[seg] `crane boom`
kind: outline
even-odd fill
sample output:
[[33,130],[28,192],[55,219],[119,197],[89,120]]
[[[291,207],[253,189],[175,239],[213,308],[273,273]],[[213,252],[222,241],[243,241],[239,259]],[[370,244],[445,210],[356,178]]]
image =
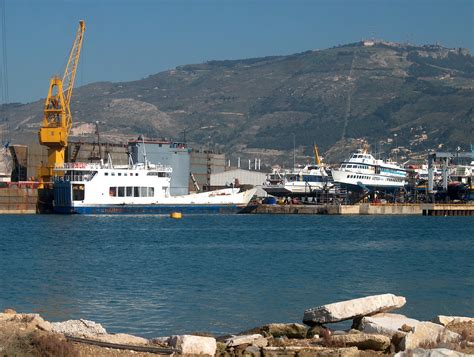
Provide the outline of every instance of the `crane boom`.
[[317,146],[314,142],[313,147],[315,158],[315,162],[319,167],[321,164],[321,159],[320,161],[319,151]]
[[39,133],[39,143],[48,147],[48,162],[42,165],[39,172],[41,182],[49,182],[53,174],[53,170],[56,165],[64,163],[65,149],[67,146],[69,133],[72,126],[72,119],[70,106],[73,87],[82,46],[85,29],[85,23],[82,19],[79,24],[62,80],[57,76],[51,77],[49,88],[48,95],[45,101],[43,121]]

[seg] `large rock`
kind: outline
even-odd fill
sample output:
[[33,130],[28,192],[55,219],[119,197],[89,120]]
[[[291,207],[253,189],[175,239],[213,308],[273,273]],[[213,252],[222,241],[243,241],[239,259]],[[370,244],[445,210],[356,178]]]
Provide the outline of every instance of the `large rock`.
[[474,323],[474,318],[469,317],[451,316],[438,315],[438,316],[433,319],[432,322],[445,326],[452,323]]
[[334,335],[331,336],[331,343],[336,346],[355,347],[361,350],[365,350],[384,351],[389,348],[391,343],[391,339],[385,335],[371,334],[359,333],[361,334],[356,334]]
[[170,337],[169,343],[171,347],[179,349],[182,354],[209,355],[214,356],[217,347],[216,343],[216,339],[212,337],[206,337],[190,335],[175,335]]
[[70,320],[62,322],[57,322],[51,323],[52,327],[51,331],[54,332],[75,337],[92,337],[103,334],[107,333],[105,329],[99,324],[92,321],[80,319],[81,320]]
[[396,296],[392,294],[382,294],[329,304],[314,308],[309,309],[304,312],[303,322],[308,325],[321,324],[346,320],[357,318],[382,312],[390,311],[401,307],[406,303],[406,299],[400,296]]
[[370,333],[383,334],[388,336],[392,336],[398,332],[399,332],[403,325],[413,327],[420,322],[420,321],[406,317],[406,316],[399,314],[382,313],[372,316],[367,316],[362,318],[359,328],[359,330],[366,333]]
[[401,351],[394,355],[394,357],[459,357],[470,356],[466,354],[448,349],[442,348],[437,349],[418,349],[407,351]]
[[430,322],[421,322],[413,327],[413,331],[407,334],[400,344],[400,351],[409,350],[419,348],[435,348],[440,343],[455,343],[461,340],[461,336],[460,335],[449,330],[438,324]]
[[240,333],[242,335],[247,334],[260,334],[264,336],[271,336],[275,338],[285,336],[289,338],[303,339],[306,338],[307,331],[307,327],[301,324],[295,323],[272,323],[266,325],[254,328]]

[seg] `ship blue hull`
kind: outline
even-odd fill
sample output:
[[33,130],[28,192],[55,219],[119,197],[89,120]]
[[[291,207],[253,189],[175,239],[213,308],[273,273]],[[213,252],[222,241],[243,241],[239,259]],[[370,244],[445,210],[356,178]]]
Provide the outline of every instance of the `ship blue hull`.
[[102,214],[145,214],[168,215],[173,212],[180,212],[184,214],[228,214],[237,213],[242,210],[242,207],[235,205],[100,205],[96,206],[80,206],[76,207],[68,206],[54,206],[54,213],[63,214],[87,214],[91,215]]

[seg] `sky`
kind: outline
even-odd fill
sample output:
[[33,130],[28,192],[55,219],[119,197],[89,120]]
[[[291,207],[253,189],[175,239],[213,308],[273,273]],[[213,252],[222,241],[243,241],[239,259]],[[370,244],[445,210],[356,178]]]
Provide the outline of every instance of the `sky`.
[[86,31],[76,82],[76,87],[98,81],[111,81],[116,82],[137,80],[183,64],[200,63],[215,59],[235,59],[290,54],[313,49],[322,49],[372,38],[419,44],[440,44],[447,47],[464,47],[474,53],[474,0],[312,0],[127,0],[0,0],[4,5],[8,92],[9,102],[30,102],[46,97],[50,76],[63,72],[79,21],[85,19]]

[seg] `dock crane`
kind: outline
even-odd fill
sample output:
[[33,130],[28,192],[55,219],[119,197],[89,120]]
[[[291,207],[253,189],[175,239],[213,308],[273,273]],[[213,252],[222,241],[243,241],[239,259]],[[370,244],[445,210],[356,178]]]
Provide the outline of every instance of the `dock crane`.
[[39,174],[40,182],[45,183],[50,182],[53,175],[53,169],[57,166],[63,164],[65,159],[65,149],[68,144],[68,138],[72,124],[72,119],[70,106],[75,77],[77,69],[82,46],[85,29],[85,23],[82,19],[77,30],[76,35],[62,79],[58,76],[53,76],[50,81],[49,90],[44,106],[44,113],[42,125],[39,131],[39,140],[40,144],[48,147],[48,160],[47,164],[43,163],[40,169]]

